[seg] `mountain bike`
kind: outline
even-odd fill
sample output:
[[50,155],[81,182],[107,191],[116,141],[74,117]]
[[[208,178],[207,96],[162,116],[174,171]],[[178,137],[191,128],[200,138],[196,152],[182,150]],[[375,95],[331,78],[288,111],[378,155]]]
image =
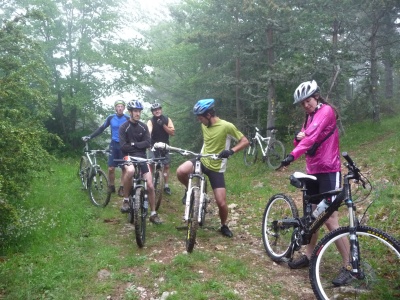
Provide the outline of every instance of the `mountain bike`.
[[267,163],[269,167],[275,169],[279,167],[281,162],[285,156],[285,148],[282,142],[276,139],[276,134],[278,130],[274,127],[267,128],[272,134],[268,137],[264,137],[260,134],[260,130],[256,126],[255,128],[256,132],[253,138],[249,138],[250,145],[244,150],[244,163],[249,166],[257,162],[258,156],[258,149],[260,149],[262,154],[262,161]]
[[205,216],[207,212],[207,205],[211,202],[207,194],[207,181],[201,170],[201,163],[200,159],[206,157],[206,158],[215,160],[220,159],[217,154],[206,154],[196,153],[191,151],[170,146],[163,143],[155,143],[154,147],[160,149],[164,149],[168,151],[174,151],[184,156],[194,156],[196,160],[195,163],[195,167],[193,173],[189,175],[189,181],[186,195],[184,219],[187,225],[186,244],[186,250],[190,253],[193,251],[196,241],[197,228],[205,226]]
[[153,182],[154,187],[155,191],[155,200],[156,204],[155,208],[157,212],[159,208],[163,199],[164,178],[164,166],[163,162],[164,158],[161,159],[156,161],[152,162],[151,166]]
[[[319,299],[394,299],[400,297],[400,242],[387,233],[379,229],[361,225],[369,206],[365,210],[360,220],[357,218],[355,202],[352,197],[352,182],[357,183],[365,189],[367,185],[370,189],[364,199],[368,196],[372,188],[368,180],[360,171],[346,152],[342,153],[346,161],[347,174],[343,176],[343,188],[316,195],[307,195],[307,186],[311,181],[316,180],[315,176],[296,172],[290,176],[290,184],[302,190],[303,210],[303,217],[299,217],[298,209],[292,198],[284,194],[276,194],[269,199],[263,215],[262,230],[263,244],[268,255],[274,262],[287,262],[293,258],[294,252],[299,250],[302,245],[309,244],[311,237],[339,207],[343,205],[347,206],[349,226],[341,227],[325,235],[316,246],[310,259],[309,276],[314,294]],[[350,245],[347,270],[351,273],[351,281],[343,286],[336,286],[331,282],[336,276],[343,259],[336,247],[335,243],[343,242],[342,238],[347,239]],[[335,195],[338,197],[315,219],[312,215],[312,205],[310,201],[314,199],[322,200]]]
[[146,238],[146,225],[148,213],[148,197],[147,180],[143,178],[140,165],[143,164],[149,164],[156,163],[161,160],[165,159],[164,157],[160,158],[154,158],[148,159],[139,157],[129,156],[125,156],[123,160],[119,160],[115,159],[116,162],[123,162],[119,165],[122,167],[128,164],[133,164],[135,170],[134,175],[132,179],[132,188],[129,195],[129,201],[128,222],[134,225],[135,231],[135,236],[136,242],[139,248],[145,247],[144,246]]
[[84,154],[81,158],[78,173],[82,185],[84,190],[88,190],[89,198],[94,205],[100,207],[106,207],[110,200],[111,194],[109,190],[109,182],[108,178],[106,174],[101,168],[97,161],[97,154],[107,154],[111,151],[107,150],[90,150],[88,143],[86,140],[85,145],[83,150]]

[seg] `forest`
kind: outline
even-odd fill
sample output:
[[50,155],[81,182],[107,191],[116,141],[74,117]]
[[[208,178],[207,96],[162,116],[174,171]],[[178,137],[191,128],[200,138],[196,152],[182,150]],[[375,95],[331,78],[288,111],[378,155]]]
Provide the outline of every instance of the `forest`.
[[[313,79],[317,81],[325,98],[339,109],[342,134],[346,134],[346,125],[368,119],[378,124],[383,116],[398,114],[400,107],[400,4],[398,0],[259,0],[181,0],[173,3],[160,15],[148,15],[142,11],[139,2],[116,0],[3,0],[0,5],[0,161],[0,242],[5,242],[18,231],[18,211],[28,193],[31,181],[61,156],[73,155],[82,149],[81,137],[93,131],[113,110],[112,106],[105,104],[104,99],[130,93],[149,107],[151,103],[160,102],[165,112],[174,122],[176,133],[172,143],[184,148],[195,149],[201,146],[199,126],[192,113],[193,104],[201,98],[215,98],[218,116],[235,123],[246,135],[256,126],[264,129],[273,125],[279,128],[280,139],[289,141],[305,116],[293,104],[293,92],[301,82]],[[143,117],[151,115],[148,108]]]

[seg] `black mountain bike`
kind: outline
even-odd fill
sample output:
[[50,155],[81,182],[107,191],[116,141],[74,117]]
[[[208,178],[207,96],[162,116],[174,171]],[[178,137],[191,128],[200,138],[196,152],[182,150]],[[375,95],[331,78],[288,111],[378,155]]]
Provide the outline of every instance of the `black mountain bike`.
[[[342,155],[347,161],[348,173],[343,176],[343,188],[316,195],[307,195],[307,185],[316,177],[297,172],[290,176],[290,184],[302,190],[303,198],[303,217],[299,217],[299,213],[294,201],[288,195],[278,194],[272,196],[266,206],[263,217],[262,234],[265,249],[269,257],[275,262],[287,262],[293,258],[294,252],[310,242],[311,237],[341,205],[347,206],[349,225],[333,231],[325,235],[316,246],[310,259],[309,276],[315,296],[320,299],[400,299],[400,243],[393,237],[379,229],[363,225],[357,217],[355,203],[352,199],[351,186],[351,181],[361,184],[365,188],[367,184],[372,187],[345,151]],[[352,281],[344,286],[336,286],[331,282],[337,275],[339,269],[342,264],[342,258],[334,243],[339,243],[342,238],[347,239],[350,246],[347,271],[351,271]],[[312,215],[312,205],[309,200],[316,199],[322,200],[334,195],[338,195],[333,203],[315,219]],[[368,205],[362,217],[367,213]]]
[[146,240],[146,224],[147,220],[149,203],[148,202],[148,196],[147,181],[143,177],[141,171],[140,164],[149,164],[156,163],[161,160],[165,159],[164,157],[160,158],[155,158],[147,159],[139,157],[130,156],[126,156],[123,160],[114,160],[118,162],[124,161],[119,165],[122,166],[129,164],[133,164],[135,169],[134,175],[132,179],[132,188],[129,195],[129,201],[128,222],[134,225],[135,231],[135,237],[137,245],[141,248],[145,246],[144,245]]

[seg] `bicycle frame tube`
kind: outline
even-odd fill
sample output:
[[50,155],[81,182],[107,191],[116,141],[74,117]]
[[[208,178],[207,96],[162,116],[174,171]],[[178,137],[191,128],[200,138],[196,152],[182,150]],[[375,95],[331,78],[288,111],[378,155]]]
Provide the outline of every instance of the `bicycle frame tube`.
[[201,219],[201,212],[200,214],[204,201],[204,194],[205,178],[201,171],[201,164],[200,160],[196,160],[194,173],[190,174],[189,179],[188,187],[188,191],[186,195],[185,211],[185,215],[184,217],[185,221],[188,221],[189,217],[190,202],[191,196],[193,192],[192,181],[193,178],[196,177],[200,179],[200,193],[199,214],[198,220],[200,223]]
[[[257,130],[255,137],[261,149],[263,156],[266,156],[266,151],[269,146],[269,143],[271,138],[269,137],[264,138]],[[264,148],[263,143],[263,142],[267,144],[266,145]]]

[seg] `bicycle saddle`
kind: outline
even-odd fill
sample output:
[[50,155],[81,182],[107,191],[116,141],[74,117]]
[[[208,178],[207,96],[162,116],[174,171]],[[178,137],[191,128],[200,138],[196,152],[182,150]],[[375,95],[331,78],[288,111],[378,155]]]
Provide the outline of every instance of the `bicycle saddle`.
[[306,174],[301,172],[294,172],[290,177],[290,184],[298,188],[302,188],[307,180],[317,180],[317,178],[315,176]]

